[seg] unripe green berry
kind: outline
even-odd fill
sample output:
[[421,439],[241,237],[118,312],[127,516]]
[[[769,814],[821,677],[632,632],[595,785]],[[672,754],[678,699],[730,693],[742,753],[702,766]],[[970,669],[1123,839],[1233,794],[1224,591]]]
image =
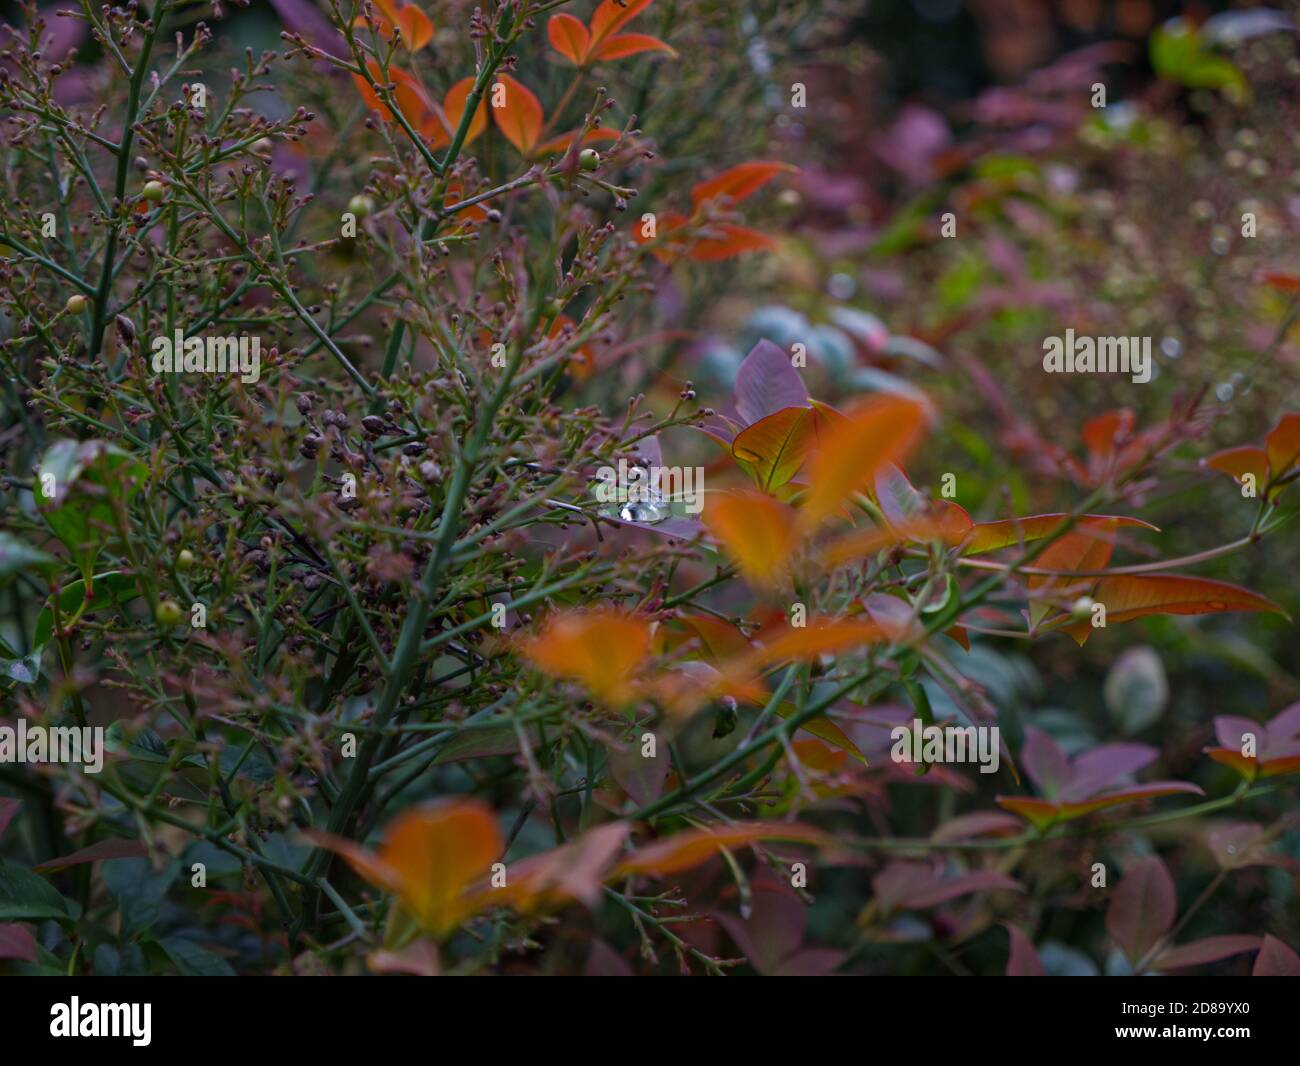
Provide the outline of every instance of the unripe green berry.
[[183,616],[183,612],[179,604],[170,600],[159,601],[156,608],[155,617],[158,623],[165,626],[173,626],[179,623]]
[[193,566],[195,562],[195,556],[189,549],[183,549],[177,554],[176,561],[176,566],[178,570],[185,571],[189,571]]
[[588,148],[581,151],[578,158],[580,167],[586,171],[595,171],[600,165],[601,159],[599,153],[594,149]]
[[1071,613],[1073,618],[1080,621],[1088,619],[1091,615],[1094,604],[1093,598],[1085,595],[1078,598],[1072,606]]
[[68,297],[66,304],[66,310],[72,314],[80,314],[85,308],[87,304],[87,298],[78,292]]
[[142,194],[145,199],[155,203],[160,202],[164,199],[166,189],[161,181],[151,180],[144,185]]
[[353,214],[359,219],[364,219],[373,213],[375,209],[375,202],[369,195],[359,194],[352,197],[348,204],[348,211]]

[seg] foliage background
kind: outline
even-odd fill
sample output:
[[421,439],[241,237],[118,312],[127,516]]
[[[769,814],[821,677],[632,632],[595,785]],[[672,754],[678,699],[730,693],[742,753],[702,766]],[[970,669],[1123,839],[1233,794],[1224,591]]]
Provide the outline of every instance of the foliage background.
[[[1232,482],[1197,465],[1211,451],[1261,439],[1282,413],[1300,409],[1294,289],[1261,278],[1299,275],[1300,183],[1295,32],[1270,25],[1220,49],[1244,78],[1196,86],[1152,61],[1162,22],[1227,13],[1226,5],[1084,2],[656,3],[638,21],[679,54],[628,59],[590,79],[616,96],[611,127],[633,114],[654,159],[628,159],[615,180],[638,190],[624,218],[606,195],[581,204],[568,187],[507,197],[498,229],[375,305],[342,345],[358,365],[377,370],[398,316],[419,336],[385,398],[397,420],[424,419],[425,481],[444,486],[475,414],[443,416],[461,400],[434,343],[457,307],[478,329],[455,327],[469,351],[521,311],[494,276],[554,285],[541,266],[585,226],[687,207],[692,184],[748,159],[780,160],[798,167],[743,204],[743,220],[775,238],[774,250],[715,263],[644,264],[591,344],[594,372],[572,373],[533,411],[519,399],[491,459],[561,463],[610,451],[630,396],[658,422],[703,404],[726,412],[739,363],[759,340],[809,346],[808,392],[837,406],[874,391],[923,391],[941,415],[907,473],[926,496],[954,471],[960,504],[979,519],[1074,509],[1088,492],[1066,469],[1088,418],[1124,407],[1146,428],[1199,398],[1186,438],[1149,475],[1123,487],[1115,508],[1161,527],[1124,561],[1187,556],[1242,537],[1254,516]],[[769,784],[785,801],[748,817],[791,817],[884,844],[819,861],[806,893],[786,889],[771,851],[737,851],[620,898],[550,907],[546,918],[483,917],[441,942],[440,968],[479,972],[704,972],[715,959],[746,959],[728,972],[1006,973],[1018,930],[1047,973],[1131,973],[1135,961],[1109,922],[1117,879],[1157,855],[1172,873],[1181,940],[1264,934],[1300,948],[1294,785],[1200,814],[984,851],[901,846],[1024,786],[1001,774],[912,777],[875,759],[810,802],[784,763]],[[330,764],[338,732],[371,712],[379,676],[347,619],[348,603],[333,594],[326,631],[356,653],[317,661],[299,622],[321,586],[236,488],[149,529],[136,557],[115,542],[105,549],[128,569],[155,566],[150,606],[202,576],[216,601],[210,646],[159,638],[144,604],[98,616],[75,635],[75,662],[48,651],[38,683],[0,686],[5,715],[43,717],[81,699],[96,723],[123,722],[137,773],[122,784],[187,817],[216,765],[236,794],[206,827],[288,869],[312,869],[299,827],[325,824],[317,767]],[[393,935],[384,895],[335,861],[332,872],[366,935],[312,889],[288,883],[283,901],[249,862],[63,774],[0,766],[0,795],[21,801],[0,841],[7,869],[33,869],[82,915],[70,920],[11,906],[14,972],[365,972]],[[1264,721],[1297,700],[1297,543],[1287,527],[1195,570],[1267,594],[1287,613],[1149,618],[1097,633],[1082,649],[1059,634],[1032,642],[986,636],[951,661],[992,707],[1012,754],[1035,726],[1073,756],[1106,743],[1143,743],[1158,751],[1153,778],[1195,782],[1211,800],[1232,795],[1237,775],[1205,757],[1217,715]],[[514,654],[469,630],[469,657],[431,656],[430,676],[478,667],[419,700],[411,722],[463,721],[522,685],[547,711],[534,762],[507,746],[426,765],[353,828],[373,845],[392,814],[437,797],[476,795],[495,812],[515,863],[608,816],[592,789],[633,792],[602,760],[603,725],[577,687],[539,687]],[[392,150],[347,79],[301,58],[273,66],[250,108],[289,127],[299,105],[316,115],[302,140],[277,139],[252,184],[298,239],[323,242],[355,194],[396,206],[366,225],[371,246],[319,247],[296,280],[321,304],[346,307],[405,252],[398,217],[427,191],[415,153]],[[341,537],[328,571],[353,577],[389,653],[429,547],[355,532],[419,520],[385,502],[340,519],[326,481],[303,476],[303,420],[342,411],[354,446],[369,403],[321,356],[291,360],[257,398],[186,394],[175,410],[204,411],[197,447],[232,482],[284,484],[280,513],[308,536]],[[10,255],[5,319],[4,528],[59,555],[33,504],[30,477],[53,440],[148,422],[143,407],[96,403],[125,384],[98,379],[62,325],[56,373],[23,324],[61,306],[68,292]],[[456,554],[457,625],[476,616],[498,584],[538,578],[539,559],[595,554],[578,602],[658,606],[715,569],[652,533],[610,529],[600,540],[554,511],[489,551]],[[239,52],[281,49],[280,31],[337,35],[307,0],[274,0],[175,15],[187,36],[204,16],[216,39],[193,64],[221,102]],[[160,316],[200,313],[239,280],[204,261],[239,254],[199,233],[181,240],[177,256],[131,266]],[[1159,351],[1154,382],[1043,375],[1041,339],[1070,327],[1083,335],[1152,335]],[[471,3],[427,4],[438,34],[416,67],[438,94],[472,69]],[[6,576],[0,638],[22,660],[48,592],[43,575]],[[571,75],[545,45],[545,13],[519,47],[516,74],[552,112]],[[122,90],[103,51],[88,41],[61,81],[61,106],[86,109]],[[884,720],[911,720],[916,688],[894,683],[840,721],[864,751]],[[740,483],[735,471],[692,425],[660,432],[666,463],[706,466],[711,485]],[[13,230],[40,209],[39,161],[12,140],[3,148]],[[747,729],[717,739],[712,709],[680,734],[678,779],[716,763]],[[471,487],[462,529],[489,522],[534,488],[495,466],[496,481]],[[248,315],[282,351],[312,345],[301,321],[263,287]],[[991,878],[937,905],[885,899],[924,862],[936,878]],[[603,258],[565,313],[580,324],[632,260]],[[472,147],[483,173],[503,180],[520,167],[494,129]],[[148,849],[44,869],[40,865],[105,841],[143,839]],[[740,617],[753,605],[753,591],[737,580],[708,593],[709,609]],[[1221,843],[1246,822],[1264,834],[1248,865],[1224,858]],[[154,436],[136,461],[183,466],[184,444]],[[950,688],[924,676],[916,682],[938,715],[957,710]],[[181,545],[208,546],[190,580],[167,562]],[[1252,954],[1210,959],[1193,972],[1250,973]],[[192,861],[207,862],[212,886],[198,901],[185,884]],[[1094,861],[1111,869],[1108,889],[1088,886]],[[57,18],[55,56],[79,39]],[[522,633],[546,613],[536,607],[511,618]],[[792,83],[807,85],[808,109],[788,106]],[[1241,237],[1243,211],[1260,217],[1259,236]],[[957,238],[940,237],[938,217],[957,214]],[[401,475],[382,457],[381,485],[398,487]],[[1150,808],[1168,813],[1197,800],[1175,796]],[[1107,108],[1089,106],[1095,82],[1107,84]],[[582,116],[579,94],[558,133]],[[689,817],[653,832],[689,831]]]

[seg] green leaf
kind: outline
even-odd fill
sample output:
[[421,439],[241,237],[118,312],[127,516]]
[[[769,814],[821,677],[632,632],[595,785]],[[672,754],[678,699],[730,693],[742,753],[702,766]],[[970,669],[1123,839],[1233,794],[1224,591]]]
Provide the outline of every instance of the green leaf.
[[[868,761],[856,745],[829,717],[820,716],[802,723],[799,728],[822,740],[831,746],[847,753],[866,765]],[[776,714],[785,720],[798,712],[794,704],[786,702],[777,706]]]
[[132,936],[150,927],[159,917],[166,894],[179,871],[179,863],[171,861],[160,871],[155,871],[146,858],[107,860],[101,866],[101,877],[117,904],[123,920],[122,931],[124,936]]
[[[111,605],[121,605],[138,597],[139,593],[136,581],[118,571],[109,571],[92,578],[92,599],[83,616]],[[85,583],[83,579],[79,579],[62,588],[59,597],[60,613],[64,620],[76,612],[85,598]],[[42,646],[48,643],[53,633],[54,616],[48,600],[37,619],[33,642],[34,646]]]
[[213,953],[189,940],[179,937],[167,937],[157,942],[184,976],[237,976],[234,970],[222,959]]
[[0,675],[11,680],[24,684],[34,684],[39,677],[41,660],[44,647],[43,644],[24,657],[14,659],[0,658]]
[[75,917],[75,905],[63,897],[51,884],[29,870],[0,858],[0,921],[52,920],[69,921]]
[[105,733],[105,748],[111,752],[124,752],[132,758],[147,762],[162,764],[167,763],[169,756],[166,744],[160,736],[151,729],[145,728],[138,731],[131,737],[127,737],[123,720],[117,720],[110,724]]
[[36,500],[51,529],[66,545],[83,574],[88,574],[104,544],[118,524],[117,502],[127,503],[140,490],[149,473],[146,464],[129,453],[105,441],[95,440],[80,442],[65,439],[55,442],[46,452],[38,468]]
[[0,582],[23,570],[32,569],[46,569],[57,565],[57,560],[22,540],[8,533],[0,532]]
[[1164,27],[1157,29],[1151,38],[1150,55],[1153,68],[1160,77],[1194,89],[1205,88],[1226,90],[1230,95],[1245,96],[1249,91],[1248,83],[1239,68],[1228,59],[1207,50],[1198,32],[1182,19],[1175,19]]
[[93,958],[95,976],[141,976],[148,973],[143,951],[137,944],[126,944],[119,947],[109,944],[101,944],[95,950]]
[[1138,646],[1124,651],[1112,666],[1105,680],[1103,693],[1106,706],[1113,720],[1118,724],[1125,735],[1132,736],[1156,722],[1164,712],[1169,697],[1169,687],[1163,664],[1154,650],[1147,646]]
[[[433,765],[501,755],[515,755],[520,751],[519,734],[513,725],[482,729],[470,729],[453,737],[440,747]],[[534,727],[527,730],[531,740],[535,744],[539,736],[538,730]]]

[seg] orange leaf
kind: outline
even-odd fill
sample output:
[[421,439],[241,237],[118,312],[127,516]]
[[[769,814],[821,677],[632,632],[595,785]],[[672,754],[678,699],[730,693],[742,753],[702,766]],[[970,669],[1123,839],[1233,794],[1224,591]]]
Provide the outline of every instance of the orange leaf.
[[1227,449],[1216,453],[1202,460],[1203,464],[1215,470],[1228,475],[1240,483],[1246,474],[1254,475],[1257,489],[1262,489],[1269,481],[1269,458],[1265,450],[1256,446],[1246,445]]
[[582,66],[587,58],[590,42],[590,35],[587,29],[579,19],[566,13],[559,13],[552,16],[548,24],[548,38],[553,48],[577,66]]
[[937,516],[919,516],[902,524],[885,527],[873,527],[852,533],[829,544],[820,555],[823,565],[833,567],[871,556],[884,549],[912,541],[923,541],[939,540],[949,544],[961,541],[962,530],[952,520],[948,512],[942,512]]
[[774,635],[765,637],[764,643],[757,647],[754,658],[758,665],[765,666],[792,660],[804,661],[814,659],[822,655],[846,650],[881,641],[885,636],[884,630],[875,622],[855,619],[837,620],[809,619],[806,626],[785,628]]
[[825,838],[821,831],[795,823],[768,823],[756,822],[713,829],[700,829],[683,832],[645,847],[615,868],[611,878],[615,880],[635,874],[667,876],[690,869],[710,859],[722,849],[742,846],[768,839],[820,842]]
[[[390,0],[373,0],[377,9],[376,22],[379,35],[386,40],[392,38],[395,28],[401,30],[403,42],[410,51],[419,51],[428,45],[432,39],[434,28],[426,13],[414,4],[398,6]],[[364,17],[358,16],[353,25],[358,28],[366,26]]]
[[[441,117],[439,115],[430,136],[430,146],[436,148],[449,145],[462,120],[475,79],[467,77],[450,86],[444,98]],[[487,121],[487,104],[481,98],[467,129],[465,144],[471,143],[484,132]]]
[[690,242],[690,258],[699,262],[712,262],[721,261],[747,252],[775,250],[776,243],[767,235],[747,227],[726,223],[712,223],[704,235]]
[[740,490],[720,495],[711,501],[702,515],[705,524],[740,567],[747,580],[756,585],[768,588],[775,586],[782,578],[795,545],[794,516],[792,509],[768,495],[754,490]]
[[[1042,569],[1066,571],[1100,571],[1106,567],[1113,553],[1116,533],[1121,519],[1101,516],[1082,519],[1067,533],[1047,547],[1033,564]],[[1057,576],[1031,575],[1026,583],[1031,593],[1029,604],[1031,623],[1036,626],[1053,611],[1050,595],[1065,595],[1064,590],[1093,583],[1096,578],[1082,578],[1065,575]]]
[[772,491],[788,483],[796,474],[817,440],[819,426],[825,430],[825,423],[811,407],[785,407],[757,421],[740,432],[732,442],[732,455],[743,463],[761,489]]
[[[388,75],[394,88],[391,94],[402,114],[413,128],[421,130],[428,125],[428,119],[432,112],[422,84],[406,71],[390,65]],[[352,74],[353,78],[363,100],[371,109],[377,111],[385,122],[394,121],[393,113],[366,79],[358,74]],[[367,69],[374,82],[381,86],[385,84],[383,72],[374,60],[367,60]]]
[[1259,774],[1260,764],[1256,758],[1244,755],[1239,751],[1227,748],[1216,747],[1203,750],[1215,761],[1231,767],[1247,780],[1253,782]]
[[590,24],[593,43],[598,44],[617,32],[650,4],[651,0],[604,0],[593,15]]
[[1261,275],[1259,280],[1276,290],[1290,294],[1300,294],[1300,277],[1285,272],[1269,272]]
[[[539,156],[566,152],[574,142],[576,130],[551,139],[543,143],[537,147],[535,154]],[[597,127],[584,132],[580,143],[587,144],[597,142],[618,140],[621,136],[621,131],[604,127]]]
[[1057,806],[1049,801],[1033,797],[1007,797],[997,796],[996,803],[1005,809],[1023,817],[1037,828],[1046,828],[1056,819],[1058,812]]
[[708,201],[724,197],[735,203],[746,199],[780,173],[796,171],[795,167],[787,163],[754,161],[740,164],[727,170],[708,180],[697,184],[692,189],[692,203],[695,210]]
[[341,855],[360,876],[379,887],[396,894],[421,927],[439,938],[450,932],[476,909],[466,897],[466,888],[483,876],[505,847],[491,809],[478,800],[450,800],[416,808],[399,815],[386,829],[383,840],[377,852],[332,835],[309,830],[305,835],[314,842]]
[[644,618],[608,609],[600,609],[587,612],[566,612],[553,616],[541,635],[521,642],[521,652],[543,671],[554,676],[578,680],[600,699],[610,705],[621,706],[630,700],[636,691],[631,677],[648,656],[650,648],[650,623]]
[[1266,438],[1266,447],[1271,477],[1275,480],[1285,475],[1300,458],[1300,413],[1291,413],[1283,416]]
[[[508,74],[500,73],[491,91],[493,120],[506,138],[526,157],[531,155],[543,128],[544,114],[541,104],[533,93]],[[503,98],[502,106],[497,106],[497,100]]]
[[[1222,581],[1171,574],[1116,575],[1101,578],[1092,594],[1094,601],[1105,605],[1107,625],[1152,614],[1196,615],[1229,611],[1268,611],[1285,615],[1285,611],[1272,601],[1254,592]],[[1089,621],[1064,627],[1081,646],[1093,629]]]
[[649,51],[661,51],[676,58],[677,52],[661,39],[645,34],[621,34],[606,39],[596,47],[592,56],[593,59],[613,60]]
[[[981,554],[1011,546],[1047,538],[1056,532],[1071,516],[1063,513],[1051,513],[1014,519],[975,524],[969,538],[963,545],[962,555]],[[1079,523],[1113,523],[1115,527],[1139,527],[1158,531],[1158,527],[1139,519],[1122,516],[1092,515],[1079,515]],[[1048,565],[1040,561],[1033,565],[1044,567]],[[1058,567],[1063,570],[1076,567]]]
[[716,661],[726,657],[744,654],[750,649],[750,643],[743,633],[734,625],[708,615],[683,616],[680,621],[694,632],[699,639],[709,657]]
[[620,820],[584,831],[576,840],[511,866],[506,884],[498,888],[485,883],[471,895],[476,910],[491,906],[509,906],[524,912],[576,898],[591,907],[600,901],[602,890],[602,883],[628,835],[631,826]]
[[800,523],[805,531],[813,530],[841,508],[853,494],[873,484],[878,471],[888,462],[900,462],[920,440],[926,420],[925,410],[913,400],[892,394],[879,394],[858,405],[830,427],[808,465],[809,488],[800,513]]
[[414,4],[407,4],[397,12],[396,25],[401,31],[403,40],[410,51],[418,51],[424,48],[431,42],[434,32],[433,24],[425,12]]

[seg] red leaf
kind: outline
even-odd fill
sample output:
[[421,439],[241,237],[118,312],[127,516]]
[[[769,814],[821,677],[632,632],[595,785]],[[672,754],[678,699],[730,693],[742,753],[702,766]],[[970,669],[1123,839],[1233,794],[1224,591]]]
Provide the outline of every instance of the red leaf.
[[749,252],[775,250],[776,243],[765,234],[743,226],[727,223],[712,223],[706,231],[707,235],[694,240],[690,245],[689,258],[699,262],[710,262],[721,261]]
[[[1094,601],[1105,605],[1107,625],[1153,614],[1197,615],[1230,611],[1267,611],[1286,615],[1281,607],[1265,597],[1251,591],[1222,581],[1171,574],[1118,575],[1100,578],[1092,594]],[[1093,630],[1089,621],[1064,627],[1081,646]]]
[[1016,926],[1006,923],[1005,927],[1010,935],[1010,955],[1005,976],[1045,976],[1044,967],[1029,937]]
[[936,843],[948,843],[981,836],[1002,836],[1016,834],[1022,831],[1022,823],[1010,815],[994,811],[981,811],[955,817],[941,825],[931,836],[931,840]]
[[[1047,538],[1057,531],[1071,516],[1064,513],[1051,513],[999,521],[976,523],[968,539],[962,546],[962,555],[981,554],[1011,546]],[[1158,527],[1142,520],[1130,517],[1086,514],[1077,517],[1082,524],[1113,523],[1115,527],[1138,527],[1158,531]],[[1040,567],[1047,566],[1039,560],[1034,565]]]
[[1226,935],[1201,939],[1163,951],[1152,963],[1152,969],[1162,971],[1202,965],[1261,948],[1261,938],[1256,936],[1236,935]]
[[38,958],[37,944],[29,925],[18,923],[0,924],[0,959],[15,959],[35,963]]
[[774,823],[752,822],[710,829],[699,829],[682,832],[643,848],[617,866],[610,876],[614,881],[633,874],[648,874],[662,877],[688,870],[710,859],[722,849],[744,846],[762,840],[778,840],[820,842],[825,837],[821,831],[796,823]]
[[1150,856],[1140,860],[1126,871],[1112,897],[1106,915],[1106,929],[1131,962],[1136,963],[1164,936],[1173,924],[1177,906],[1174,886],[1167,867],[1158,857]]
[[1270,935],[1266,935],[1252,971],[1252,976],[1300,976],[1300,956],[1280,940]]
[[708,180],[697,184],[692,189],[693,208],[697,211],[702,204],[724,196],[734,203],[744,200],[781,173],[796,171],[795,167],[787,163],[754,161],[740,164],[727,170]]

